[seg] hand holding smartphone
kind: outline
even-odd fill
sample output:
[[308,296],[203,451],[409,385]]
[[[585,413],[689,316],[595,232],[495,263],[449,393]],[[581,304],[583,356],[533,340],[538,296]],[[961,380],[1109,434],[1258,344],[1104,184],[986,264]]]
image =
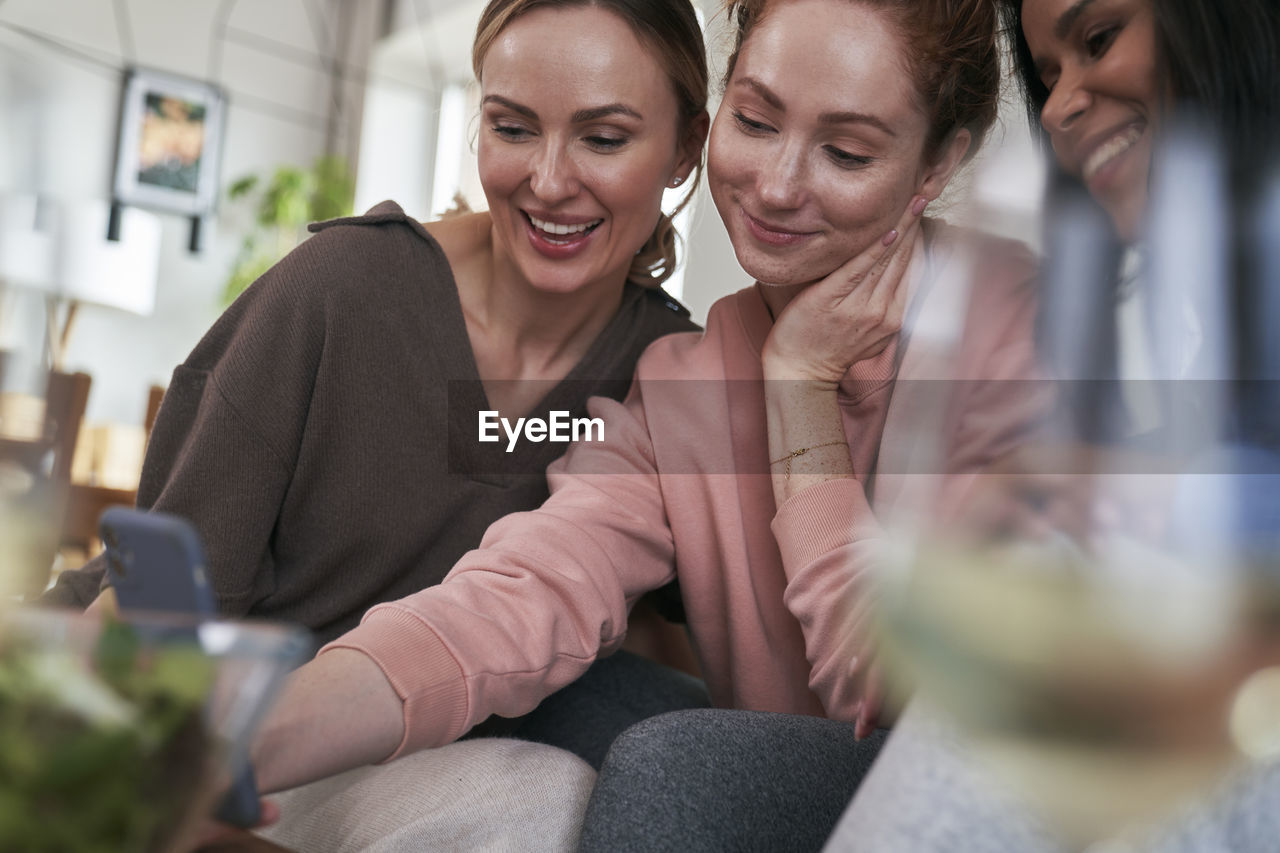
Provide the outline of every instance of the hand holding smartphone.
[[105,549],[108,582],[114,590],[122,614],[136,611],[165,611],[210,618],[216,616],[216,608],[206,572],[207,563],[200,538],[191,523],[177,516],[113,507],[105,511],[100,518],[99,530]]
[[[217,615],[213,594],[206,573],[207,562],[199,535],[190,522],[178,516],[115,507],[105,511],[100,518],[99,529],[105,550],[108,583],[114,588],[121,616],[127,620],[130,613],[148,611],[172,612],[211,619]],[[260,802],[251,766],[246,759],[237,762],[232,786],[214,814],[217,820],[239,827],[253,827],[261,822]]]

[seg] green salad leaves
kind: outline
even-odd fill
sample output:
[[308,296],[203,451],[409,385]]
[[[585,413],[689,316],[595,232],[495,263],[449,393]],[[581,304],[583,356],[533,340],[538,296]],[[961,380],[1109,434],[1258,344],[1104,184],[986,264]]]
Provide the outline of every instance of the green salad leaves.
[[45,647],[16,635],[0,639],[0,850],[44,851],[161,851],[201,789],[210,757],[203,708],[215,680],[215,662],[202,652],[193,635],[168,637],[162,642],[144,642],[135,629],[123,623],[107,622],[91,655],[60,647]]

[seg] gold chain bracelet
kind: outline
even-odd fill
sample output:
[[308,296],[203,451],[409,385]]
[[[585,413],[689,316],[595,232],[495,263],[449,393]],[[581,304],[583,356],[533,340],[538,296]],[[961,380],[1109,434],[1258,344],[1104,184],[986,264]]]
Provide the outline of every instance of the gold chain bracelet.
[[804,455],[813,450],[821,448],[839,445],[847,445],[847,441],[832,441],[822,444],[800,448],[792,451],[779,459],[770,462],[771,467],[779,463],[785,462],[786,466],[784,470],[784,479],[789,480],[791,473],[792,461],[796,458]]

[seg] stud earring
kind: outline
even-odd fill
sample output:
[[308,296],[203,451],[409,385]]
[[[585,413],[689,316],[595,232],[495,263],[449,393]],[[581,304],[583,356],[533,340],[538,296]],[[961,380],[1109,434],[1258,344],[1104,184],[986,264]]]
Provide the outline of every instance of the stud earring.
[[677,176],[671,181],[671,185],[673,188],[681,185],[683,181],[683,178]]

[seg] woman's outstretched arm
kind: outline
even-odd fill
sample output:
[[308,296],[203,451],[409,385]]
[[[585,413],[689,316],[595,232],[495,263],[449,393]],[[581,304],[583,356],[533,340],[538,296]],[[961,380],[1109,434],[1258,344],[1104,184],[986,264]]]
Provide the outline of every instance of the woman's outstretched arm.
[[547,472],[553,495],[538,511],[510,515],[491,526],[479,548],[464,557],[441,584],[370,610],[360,626],[328,644],[315,659],[294,673],[252,753],[262,790],[278,790],[420,749],[450,743],[492,713],[513,717],[528,712],[547,695],[581,675],[603,650],[607,653],[622,642],[629,604],[646,590],[662,585],[674,577],[674,547],[655,467],[638,383],[625,404],[593,397],[588,412],[607,423],[606,441],[578,443]]
[[314,659],[293,674],[254,744],[252,755],[259,789],[264,793],[287,789],[360,766],[381,762],[394,752],[404,736],[403,703],[377,664],[363,653],[347,649],[335,649]]

